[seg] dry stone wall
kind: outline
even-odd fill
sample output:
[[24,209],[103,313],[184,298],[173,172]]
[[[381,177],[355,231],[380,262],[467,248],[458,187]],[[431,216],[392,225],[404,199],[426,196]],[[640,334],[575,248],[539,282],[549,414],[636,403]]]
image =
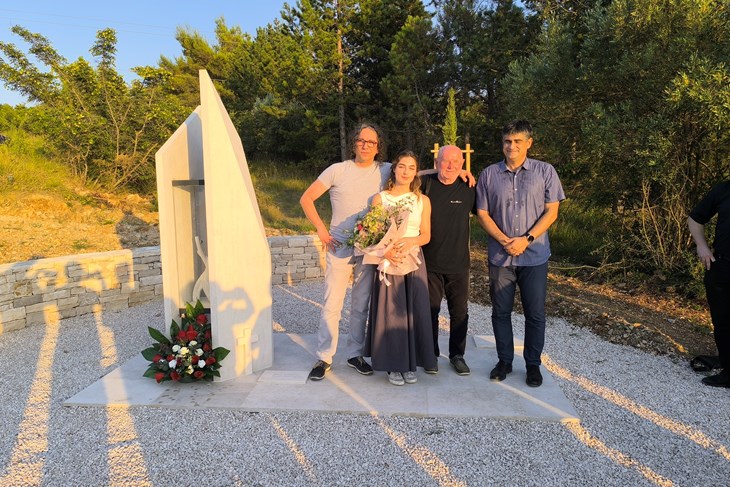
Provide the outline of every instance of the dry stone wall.
[[[162,298],[162,277],[159,247],[146,247],[137,249],[88,254],[83,254],[0,265],[0,333],[21,329],[27,326],[47,323],[54,320],[97,312],[122,310],[135,305]],[[268,237],[272,261],[272,285],[289,284],[322,277],[324,272],[324,257],[321,244],[317,236]]]

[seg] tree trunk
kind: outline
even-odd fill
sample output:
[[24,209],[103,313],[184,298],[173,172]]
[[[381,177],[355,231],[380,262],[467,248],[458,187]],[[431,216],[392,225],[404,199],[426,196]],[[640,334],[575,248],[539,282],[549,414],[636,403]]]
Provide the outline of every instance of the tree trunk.
[[338,87],[339,105],[338,110],[341,157],[343,161],[348,158],[346,134],[345,117],[344,77],[344,67],[342,41],[342,29],[339,24],[340,21],[339,2],[336,2],[336,8],[338,25],[337,32],[338,73],[339,79]]

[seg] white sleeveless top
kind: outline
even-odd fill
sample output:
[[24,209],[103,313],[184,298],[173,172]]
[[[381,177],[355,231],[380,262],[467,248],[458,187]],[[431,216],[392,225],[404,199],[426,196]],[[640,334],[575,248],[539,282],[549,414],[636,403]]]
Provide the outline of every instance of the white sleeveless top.
[[385,191],[381,191],[380,194],[383,206],[387,208],[394,206],[400,202],[408,205],[411,209],[407,222],[407,228],[404,237],[416,237],[420,235],[420,228],[423,206],[422,197],[416,195],[412,192],[407,193],[397,196],[392,196]]

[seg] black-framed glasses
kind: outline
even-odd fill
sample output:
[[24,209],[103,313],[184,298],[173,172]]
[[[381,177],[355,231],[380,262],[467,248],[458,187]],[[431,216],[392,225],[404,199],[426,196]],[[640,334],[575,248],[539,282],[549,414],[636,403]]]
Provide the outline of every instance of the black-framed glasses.
[[355,141],[356,144],[362,147],[368,148],[372,148],[377,147],[378,143],[377,141],[373,141],[367,140],[360,138],[356,138]]

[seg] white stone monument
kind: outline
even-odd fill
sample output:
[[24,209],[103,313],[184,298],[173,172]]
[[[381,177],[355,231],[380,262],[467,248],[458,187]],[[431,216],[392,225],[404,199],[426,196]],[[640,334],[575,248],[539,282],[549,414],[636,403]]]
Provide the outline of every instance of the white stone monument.
[[193,303],[198,296],[210,311],[213,347],[226,347],[231,352],[222,363],[220,380],[227,380],[270,367],[273,361],[272,329],[271,256],[241,140],[207,72],[200,70],[201,103],[156,154],[156,162],[165,317],[168,327],[172,319],[179,321],[180,312],[187,302]]

